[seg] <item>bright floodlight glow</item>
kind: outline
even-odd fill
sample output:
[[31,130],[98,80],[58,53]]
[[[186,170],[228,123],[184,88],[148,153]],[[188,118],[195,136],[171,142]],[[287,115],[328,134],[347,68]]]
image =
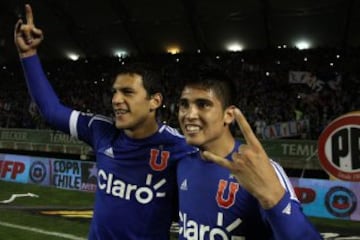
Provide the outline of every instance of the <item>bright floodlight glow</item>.
[[115,56],[119,58],[123,58],[127,56],[128,55],[126,51],[124,50],[115,50],[114,53]]
[[180,53],[180,48],[176,46],[171,46],[173,47],[168,47],[166,51],[168,51],[166,52],[174,55]]
[[69,53],[68,52],[67,57],[73,61],[77,61],[79,59],[80,55],[75,53]]
[[238,52],[243,50],[243,46],[237,43],[230,43],[232,44],[228,44],[226,48],[227,48],[228,51],[234,52]]
[[296,46],[299,50],[308,49],[310,48],[310,46],[309,42],[305,41],[300,41],[295,44]]

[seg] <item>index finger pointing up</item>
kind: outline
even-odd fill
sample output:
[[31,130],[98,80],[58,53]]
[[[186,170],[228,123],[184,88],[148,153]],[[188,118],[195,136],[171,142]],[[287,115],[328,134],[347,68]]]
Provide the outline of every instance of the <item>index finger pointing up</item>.
[[261,143],[260,142],[257,138],[252,129],[250,125],[242,113],[237,107],[234,111],[235,115],[235,118],[239,127],[240,127],[242,133],[243,133],[245,140],[248,145],[251,145],[259,148],[262,149]]
[[27,24],[32,25],[34,24],[33,19],[33,15],[31,6],[28,4],[26,4],[25,7],[25,12],[26,16]]

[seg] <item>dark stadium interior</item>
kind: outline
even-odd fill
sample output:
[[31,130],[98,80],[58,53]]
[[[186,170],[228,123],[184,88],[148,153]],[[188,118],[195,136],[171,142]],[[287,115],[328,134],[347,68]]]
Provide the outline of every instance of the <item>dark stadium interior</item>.
[[132,54],[160,53],[165,52],[167,47],[178,45],[183,52],[194,53],[199,49],[204,52],[219,52],[224,51],[225,43],[233,41],[238,41],[242,43],[245,49],[265,49],[285,44],[292,48],[298,38],[308,38],[313,47],[333,47],[340,48],[348,46],[358,46],[360,41],[360,2],[352,0],[320,0],[316,1],[306,0],[291,1],[283,0],[229,0],[222,2],[210,0],[159,0],[155,1],[145,0],[99,0],[93,1],[79,0],[75,1],[67,0],[5,0],[0,2],[0,61],[4,62],[16,56],[12,36],[13,27],[18,17],[23,15],[24,3],[31,3],[35,16],[35,23],[45,31],[46,40],[42,48],[44,58],[54,58],[65,57],[66,51],[75,51],[84,57],[112,56],[117,48]]
[[[360,1],[327,0],[315,1],[258,0],[228,1],[224,2],[201,0],[161,0],[157,1],[139,0],[105,0],[101,1],[39,0],[26,1],[20,0],[0,1],[0,78],[0,127],[15,128],[49,128],[38,115],[28,96],[13,40],[13,28],[17,18],[24,16],[24,3],[30,3],[33,9],[36,25],[44,31],[45,39],[39,51],[49,78],[59,94],[63,102],[81,110],[108,114],[110,105],[107,86],[110,80],[110,72],[116,66],[139,58],[159,65],[164,79],[167,103],[163,111],[163,119],[176,126],[177,122],[175,114],[178,77],[184,66],[188,66],[202,59],[210,59],[224,67],[238,82],[239,107],[246,113],[248,119],[255,129],[256,121],[265,120],[267,124],[296,119],[300,110],[300,118],[310,119],[311,131],[301,137],[316,139],[324,127],[333,119],[345,113],[359,109],[360,103],[358,96],[360,88],[360,81],[358,61],[360,53]],[[320,91],[314,87],[288,83],[289,71],[311,72],[324,82]],[[309,49],[299,50],[295,45],[297,40],[306,40],[309,44]],[[226,49],[227,43],[238,43],[242,51],[230,51]],[[78,54],[79,60],[73,61],[68,59],[69,53]],[[169,47],[178,48],[178,54],[168,54]],[[121,57],[115,55],[120,51]]]
[[[92,164],[95,159],[93,150],[85,143],[75,144],[75,138],[62,133],[49,125],[43,118],[29,94],[13,37],[15,23],[20,18],[24,19],[24,5],[28,3],[32,6],[36,26],[44,31],[44,39],[38,52],[48,79],[63,103],[77,110],[113,116],[110,87],[114,70],[130,62],[138,61],[152,63],[162,75],[164,91],[164,103],[158,119],[178,129],[177,106],[182,74],[194,65],[201,62],[213,63],[224,69],[236,81],[237,103],[270,157],[283,166],[289,177],[330,182],[337,179],[322,165],[319,155],[319,137],[333,120],[351,112],[360,113],[360,1],[348,0],[189,0],[0,0],[0,155],[17,155],[35,159],[39,157],[77,161],[81,164]],[[350,234],[359,235],[359,206],[354,221],[341,216],[341,224],[325,218],[313,219],[321,232],[330,234],[327,240],[342,236],[351,238]],[[310,124],[291,136],[269,136],[265,134],[265,127],[291,123],[305,122]],[[7,198],[13,187],[0,176],[1,200]],[[66,194],[60,194],[62,201],[45,193],[59,204],[65,202],[72,206],[74,202],[65,200]],[[5,217],[0,222],[10,220],[1,211],[5,205],[0,205],[0,215]],[[236,137],[242,138],[242,132],[234,125]],[[22,220],[25,212],[21,210],[15,219]],[[359,177],[358,168],[347,171]],[[79,230],[70,220],[70,230]],[[0,172],[7,173],[0,160]],[[348,187],[358,194],[360,188]],[[87,235],[88,220],[83,221]],[[47,219],[42,221],[63,227]],[[51,140],[54,135],[59,136],[59,141]],[[321,185],[313,187],[322,193]],[[39,198],[47,204],[47,198]],[[325,199],[320,205],[325,208]],[[0,239],[5,234],[1,229]],[[358,152],[358,142],[354,149]]]

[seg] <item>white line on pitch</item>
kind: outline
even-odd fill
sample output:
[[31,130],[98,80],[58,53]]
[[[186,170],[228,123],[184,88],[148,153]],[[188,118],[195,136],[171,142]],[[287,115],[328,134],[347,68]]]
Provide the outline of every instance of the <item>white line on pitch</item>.
[[12,228],[21,229],[26,231],[30,231],[35,232],[41,234],[54,236],[66,239],[75,240],[86,240],[86,238],[84,238],[76,236],[70,234],[66,234],[57,232],[53,232],[44,230],[37,228],[23,226],[9,223],[0,221],[0,226],[8,227]]

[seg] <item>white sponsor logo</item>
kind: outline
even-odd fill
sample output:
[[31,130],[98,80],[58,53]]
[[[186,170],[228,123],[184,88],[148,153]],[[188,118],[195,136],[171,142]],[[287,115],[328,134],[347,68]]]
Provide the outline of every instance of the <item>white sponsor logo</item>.
[[291,203],[288,203],[286,207],[282,210],[282,213],[285,214],[290,215],[291,213]]
[[124,199],[128,200],[132,200],[134,197],[140,204],[146,204],[152,201],[156,197],[160,198],[166,196],[166,192],[158,192],[156,191],[166,183],[166,179],[162,179],[158,182],[152,185],[152,174],[148,174],[146,180],[145,186],[140,186],[133,184],[127,183],[119,179],[114,179],[114,175],[111,173],[107,174],[104,170],[100,169],[98,172],[98,186],[100,190],[104,190],[106,194],[107,194]]
[[104,151],[104,154],[108,156],[109,157],[114,158],[113,148],[111,147],[107,149]]
[[185,191],[188,190],[187,183],[187,179],[185,179],[181,184],[180,189]]
[[201,224],[191,219],[188,219],[188,215],[185,213],[179,212],[180,221],[180,225],[179,234],[183,236],[185,239],[192,240],[216,240],[214,239],[221,240],[245,240],[245,237],[241,236],[232,235],[231,232],[235,229],[241,224],[242,220],[239,218],[235,219],[233,222],[226,226],[224,226],[223,221],[223,213],[219,212],[217,214],[217,222],[216,227],[212,227],[208,225]]

